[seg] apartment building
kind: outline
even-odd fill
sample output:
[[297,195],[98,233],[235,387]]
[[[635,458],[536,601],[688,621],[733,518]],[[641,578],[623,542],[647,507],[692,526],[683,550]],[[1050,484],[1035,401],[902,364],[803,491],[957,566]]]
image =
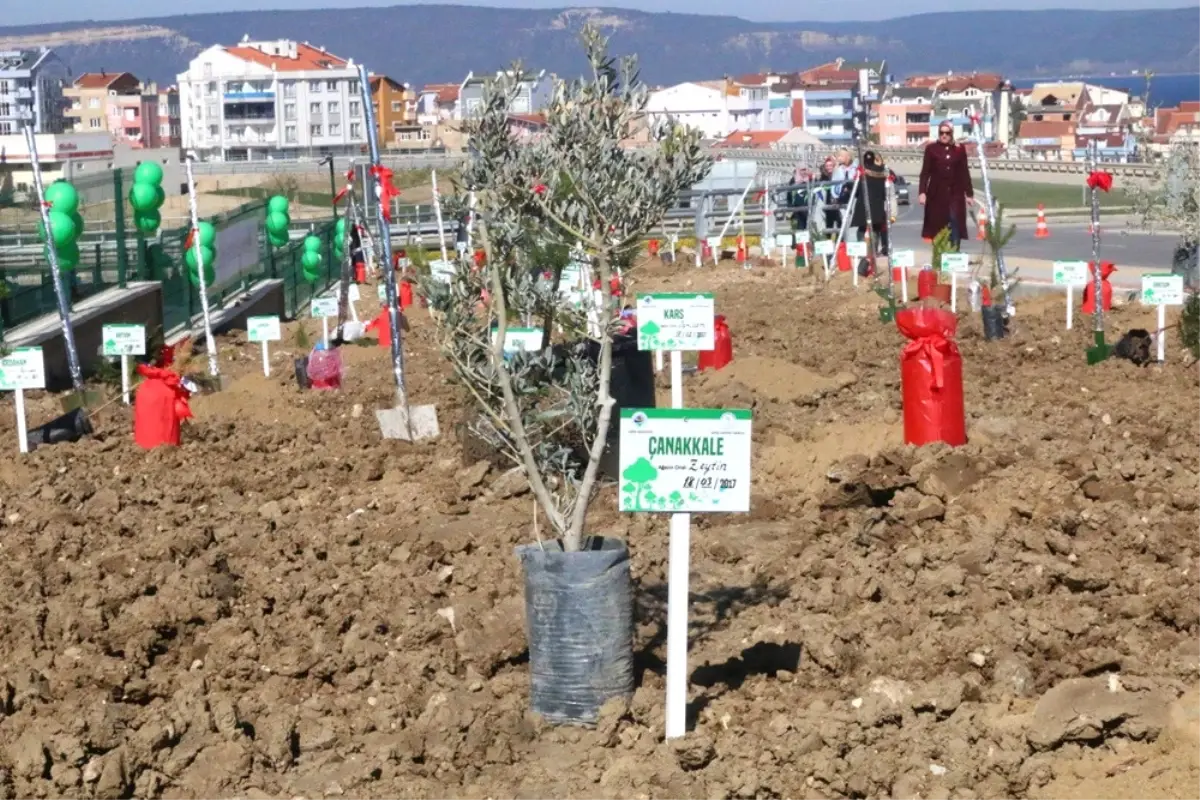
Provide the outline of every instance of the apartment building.
[[1001,142],[1006,145],[1012,141],[1012,106],[1013,90],[1010,82],[995,73],[973,73],[957,74],[950,72],[943,75],[919,75],[909,77],[905,82],[905,89],[932,92],[932,111],[928,120],[927,135],[929,139],[934,139],[938,125],[948,123],[954,128],[957,139],[975,135],[972,113],[978,114],[984,140]]
[[454,120],[461,84],[427,84],[419,93],[417,99],[417,124],[426,127],[437,126],[450,120]]
[[36,133],[56,134],[64,132],[67,127],[64,115],[65,104],[62,91],[69,82],[69,69],[51,50],[45,47],[34,50],[0,50],[0,136],[21,133],[25,127],[31,126]]
[[[553,77],[544,71],[527,75],[522,81],[512,102],[510,110],[513,114],[536,114],[548,106],[553,96]],[[480,112],[486,82],[493,78],[491,75],[476,75],[471,71],[460,86],[458,99],[454,116],[456,120],[468,119]],[[497,72],[494,77],[503,76],[504,72]]]
[[933,88],[900,87],[893,90],[879,107],[876,122],[872,130],[877,142],[883,147],[920,147],[929,141],[930,123],[933,107]]
[[74,132],[84,133],[109,132],[115,141],[124,142],[135,148],[152,148],[180,146],[180,130],[178,92],[174,88],[160,89],[153,83],[143,83],[129,72],[113,73],[82,73],[63,93],[69,104],[64,113]]
[[417,97],[412,88],[385,75],[371,75],[370,87],[380,146],[388,148],[404,148],[421,147],[429,137],[417,122]]
[[186,72],[177,75],[183,145],[205,159],[234,161],[284,159],[328,155],[358,155],[366,148],[365,116],[357,67],[352,60],[343,59],[310,44],[286,40],[252,41],[245,37],[237,46],[212,46],[192,59]]

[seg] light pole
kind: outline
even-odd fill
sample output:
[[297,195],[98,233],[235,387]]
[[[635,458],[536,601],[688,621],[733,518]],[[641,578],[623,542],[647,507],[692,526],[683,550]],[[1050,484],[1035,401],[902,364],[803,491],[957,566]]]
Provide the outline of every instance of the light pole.
[[[328,165],[329,171],[329,175],[331,198],[336,197],[337,193],[334,160],[333,155],[327,155],[318,163],[321,165]],[[333,205],[333,213],[336,221],[338,218],[338,209],[335,202]]]

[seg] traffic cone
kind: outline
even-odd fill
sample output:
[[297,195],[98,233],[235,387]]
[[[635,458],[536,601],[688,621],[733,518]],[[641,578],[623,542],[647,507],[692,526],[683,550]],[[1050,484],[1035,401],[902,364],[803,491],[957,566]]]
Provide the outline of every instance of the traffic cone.
[[736,260],[738,264],[744,264],[747,259],[747,252],[745,244],[745,239],[744,235],[739,235],[737,239]]
[[1039,203],[1037,213],[1037,218],[1035,230],[1035,238],[1048,238],[1050,234],[1046,221],[1044,205]]
[[981,207],[978,213],[977,220],[977,240],[982,241],[986,240],[987,236],[987,229],[988,219],[986,210]]

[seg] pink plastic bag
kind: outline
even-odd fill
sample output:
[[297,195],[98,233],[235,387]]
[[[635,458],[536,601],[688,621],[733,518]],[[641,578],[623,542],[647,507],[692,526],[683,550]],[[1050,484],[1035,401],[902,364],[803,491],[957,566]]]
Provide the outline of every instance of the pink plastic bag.
[[342,369],[342,362],[339,350],[328,350],[314,349],[310,355],[307,370],[313,389],[337,389],[341,387]]

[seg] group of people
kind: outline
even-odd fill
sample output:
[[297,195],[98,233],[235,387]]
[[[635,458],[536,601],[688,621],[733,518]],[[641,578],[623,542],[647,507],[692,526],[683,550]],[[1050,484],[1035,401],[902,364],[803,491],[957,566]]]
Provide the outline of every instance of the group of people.
[[[843,149],[825,159],[817,174],[813,176],[811,203],[797,191],[801,184],[808,184],[809,174],[798,167],[788,185],[796,187],[787,197],[797,229],[808,229],[808,208],[822,206],[825,230],[839,230],[845,222],[857,232],[858,241],[863,241],[869,227],[883,252],[889,252],[889,208],[895,207],[891,176],[891,172],[878,151],[868,150],[863,154],[861,168],[850,149]],[[975,201],[965,146],[955,142],[953,128],[947,123],[939,124],[937,140],[926,145],[918,186],[918,202],[925,209],[921,236],[929,242],[943,229],[949,228],[952,245],[955,250],[968,233],[967,203]],[[851,205],[851,198],[857,184],[858,192]],[[844,215],[848,209],[851,217],[846,221]]]

